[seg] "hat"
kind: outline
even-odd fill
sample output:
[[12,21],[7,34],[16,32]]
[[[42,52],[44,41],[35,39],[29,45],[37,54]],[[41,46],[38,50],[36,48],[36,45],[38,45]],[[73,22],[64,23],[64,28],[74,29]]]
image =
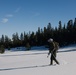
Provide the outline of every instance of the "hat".
[[53,42],[53,39],[51,38],[47,41],[49,42]]

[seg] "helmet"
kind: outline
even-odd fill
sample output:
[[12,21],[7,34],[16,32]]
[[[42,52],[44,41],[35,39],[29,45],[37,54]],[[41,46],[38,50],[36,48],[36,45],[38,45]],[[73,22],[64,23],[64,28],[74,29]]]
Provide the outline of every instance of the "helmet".
[[53,39],[51,38],[47,41],[49,42],[53,42]]

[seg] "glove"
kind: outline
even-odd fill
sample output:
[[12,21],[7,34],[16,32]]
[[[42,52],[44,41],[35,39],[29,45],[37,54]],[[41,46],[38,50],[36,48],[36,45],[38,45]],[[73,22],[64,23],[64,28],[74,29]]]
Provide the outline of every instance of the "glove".
[[50,53],[48,53],[47,58],[49,57]]

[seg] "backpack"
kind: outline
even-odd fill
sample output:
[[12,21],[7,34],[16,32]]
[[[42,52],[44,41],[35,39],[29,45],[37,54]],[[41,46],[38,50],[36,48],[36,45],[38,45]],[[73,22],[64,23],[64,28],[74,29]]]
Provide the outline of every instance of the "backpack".
[[59,48],[59,43],[57,42],[52,43],[54,44],[55,51],[56,50],[60,49]]

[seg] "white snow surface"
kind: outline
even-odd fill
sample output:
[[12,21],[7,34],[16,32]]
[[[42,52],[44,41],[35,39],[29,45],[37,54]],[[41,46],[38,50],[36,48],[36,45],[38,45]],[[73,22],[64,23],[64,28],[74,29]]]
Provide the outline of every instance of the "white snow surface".
[[67,47],[61,48],[60,48],[57,54],[57,60],[59,61],[60,65],[58,65],[54,62],[55,63],[51,66],[49,66],[50,60],[50,55],[47,59],[48,52],[48,48],[46,51],[46,49],[42,47],[44,50],[41,49],[41,50],[42,51],[38,50],[39,48],[36,50],[35,49],[30,51],[20,51],[16,50],[18,51],[14,51],[10,50],[12,51],[7,51],[3,54],[0,54],[0,75],[76,75],[76,45],[72,45]]

